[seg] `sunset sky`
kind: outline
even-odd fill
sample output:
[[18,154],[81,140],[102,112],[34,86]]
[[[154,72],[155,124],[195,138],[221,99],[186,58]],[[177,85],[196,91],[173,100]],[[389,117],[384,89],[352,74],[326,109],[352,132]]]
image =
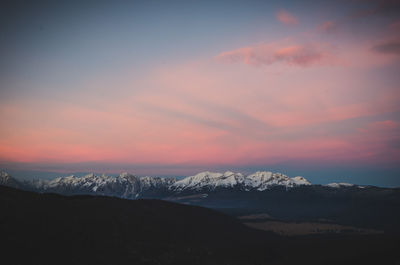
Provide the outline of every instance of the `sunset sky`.
[[55,172],[60,175],[75,172],[119,173],[125,171],[141,175],[191,175],[204,170],[217,171],[233,170],[248,173],[258,170],[279,171],[293,177],[299,174],[318,184],[339,181],[386,186],[400,186],[400,1],[349,0],[337,1],[314,1],[37,1],[13,1],[0,7],[0,168],[12,172]]

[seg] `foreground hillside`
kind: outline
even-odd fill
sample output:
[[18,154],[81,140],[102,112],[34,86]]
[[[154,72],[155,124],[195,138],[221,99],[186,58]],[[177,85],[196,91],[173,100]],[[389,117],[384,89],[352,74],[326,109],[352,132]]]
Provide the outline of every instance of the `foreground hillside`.
[[[264,247],[269,248],[271,243],[269,236],[247,228],[234,219],[220,213],[201,207],[189,206],[157,200],[126,200],[108,197],[80,196],[66,197],[54,194],[40,194],[22,191],[0,186],[1,238],[5,246],[2,250],[2,260],[5,254],[11,264],[33,264],[38,263],[61,264],[211,264],[222,258],[223,262],[218,264],[248,264],[261,264],[256,262],[252,263],[252,256],[262,260],[272,260],[273,251],[263,251]],[[233,248],[241,252],[230,252]]]
[[80,196],[65,197],[53,194],[41,194],[18,190],[0,185],[0,229],[2,245],[2,258],[8,264],[249,264],[396,264],[400,259],[398,250],[399,242],[398,238],[387,235],[340,236],[331,235],[306,237],[282,237],[269,233],[245,227],[235,219],[209,209],[156,200],[128,200],[106,197]]

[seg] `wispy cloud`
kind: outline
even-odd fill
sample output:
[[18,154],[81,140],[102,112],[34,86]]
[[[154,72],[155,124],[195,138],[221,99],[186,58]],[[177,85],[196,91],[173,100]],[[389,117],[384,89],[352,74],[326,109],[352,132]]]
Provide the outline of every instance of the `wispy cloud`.
[[373,46],[372,49],[373,50],[380,53],[387,54],[391,54],[400,55],[400,40],[392,40],[394,41],[389,41],[379,44]]
[[287,25],[295,25],[299,24],[299,20],[292,14],[285,10],[280,10],[276,15],[278,20],[283,23]]
[[390,55],[400,55],[400,21],[395,22],[388,25],[386,30],[384,33],[384,37],[381,37],[381,40],[371,47],[372,50],[378,53]]
[[278,63],[282,63],[295,66],[306,67],[314,65],[327,63],[332,56],[329,52],[323,49],[322,45],[314,44],[259,44],[261,45],[250,46],[241,48],[231,51],[224,52],[216,56],[216,60],[226,63],[236,63],[241,62],[249,65],[258,66],[264,66]]
[[[400,93],[396,71],[390,71],[400,58],[400,22],[398,17],[377,15],[397,12],[395,1],[354,1],[351,7],[333,4],[310,8],[303,4],[292,14],[284,9],[260,20],[258,15],[270,12],[269,5],[252,6],[254,11],[232,8],[232,13],[210,12],[205,23],[201,9],[193,8],[194,13],[172,13],[164,20],[160,20],[157,12],[143,15],[144,21],[121,18],[121,23],[132,20],[132,24],[104,25],[100,23],[81,24],[87,39],[72,40],[71,45],[40,38],[24,43],[30,47],[5,68],[16,72],[9,78],[6,74],[0,97],[0,119],[4,125],[0,131],[0,161],[12,161],[22,163],[56,164],[85,162],[89,168],[97,168],[104,162],[117,165],[113,170],[119,170],[124,165],[148,165],[148,167],[177,165],[174,172],[183,165],[225,165],[229,166],[280,163],[287,161],[342,161],[352,165],[360,159],[377,164],[392,160],[399,164]],[[79,70],[63,67],[66,61],[78,66],[82,60],[95,62],[95,68],[87,67],[75,76],[64,69]],[[75,26],[54,36],[44,29],[43,34],[54,39],[69,39],[67,32],[74,32]],[[349,7],[371,17],[368,21],[350,18]],[[117,50],[119,55],[109,62],[98,47],[98,42],[111,57]],[[81,47],[87,41],[89,49],[76,54],[74,47]],[[139,42],[133,35],[147,32]],[[91,56],[72,59],[71,54]],[[155,23],[147,23],[152,15]],[[98,37],[90,41],[92,34]],[[193,16],[192,24],[187,20]],[[336,35],[326,35],[336,31]]]

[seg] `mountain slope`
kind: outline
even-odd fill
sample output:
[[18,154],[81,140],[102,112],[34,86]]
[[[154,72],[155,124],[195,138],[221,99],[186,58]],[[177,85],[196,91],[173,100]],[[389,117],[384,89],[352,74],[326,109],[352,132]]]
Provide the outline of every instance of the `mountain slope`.
[[[209,209],[156,200],[126,200],[108,197],[78,196],[68,197],[52,194],[38,194],[0,186],[0,227],[2,246],[2,261],[8,260],[7,264],[159,264],[212,264],[221,259],[225,261],[221,264],[259,264],[261,260],[272,260],[273,250],[261,251],[265,247],[269,247],[274,236],[247,228],[234,219]],[[236,254],[230,251],[236,249]]]
[[0,227],[2,250],[1,260],[6,264],[143,264],[151,265],[160,264],[248,265],[269,264],[281,265],[300,264],[396,264],[400,259],[397,249],[400,242],[398,237],[384,235],[362,236],[337,236],[333,235],[291,238],[278,236],[245,227],[229,216],[208,209],[156,200],[127,200],[107,197],[85,196],[73,196],[69,197],[53,194],[39,194],[0,186]]

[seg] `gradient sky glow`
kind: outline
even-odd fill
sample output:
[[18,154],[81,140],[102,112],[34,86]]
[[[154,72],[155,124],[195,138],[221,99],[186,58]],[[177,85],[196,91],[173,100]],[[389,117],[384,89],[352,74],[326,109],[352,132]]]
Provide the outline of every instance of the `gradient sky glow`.
[[0,167],[12,171],[51,171],[60,173],[86,171],[113,173],[128,171],[142,175],[189,175],[206,170],[238,170],[245,173],[257,170],[278,170],[291,176],[302,175],[316,183],[342,181],[387,186],[400,186],[400,0],[344,0],[340,1],[40,1],[13,1],[0,7],[0,122]]

